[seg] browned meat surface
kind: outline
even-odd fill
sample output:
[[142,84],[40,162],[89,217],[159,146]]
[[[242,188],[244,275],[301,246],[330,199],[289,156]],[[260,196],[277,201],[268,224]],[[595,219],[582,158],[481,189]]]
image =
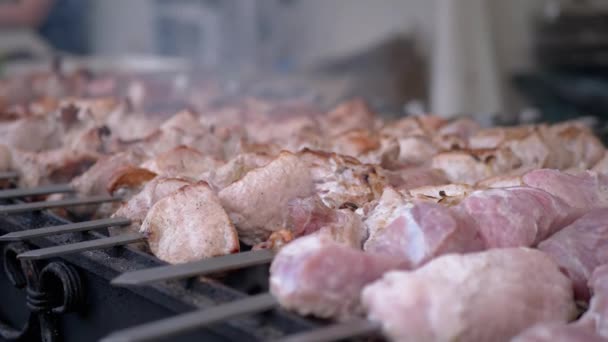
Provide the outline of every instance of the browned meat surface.
[[0,124],[0,143],[22,151],[36,152],[53,149],[61,147],[60,126],[53,121],[51,117],[29,116],[17,120]]
[[129,166],[137,165],[142,162],[143,157],[140,153],[134,152],[123,152],[111,156],[103,157],[96,162],[93,166],[80,176],[74,179],[71,183],[80,195],[96,195],[107,194],[110,181],[117,171],[124,167]]
[[294,154],[287,152],[283,152],[275,160],[264,166],[248,172],[244,177],[221,190],[219,196],[222,204],[239,232],[239,236],[243,242],[253,245],[266,240],[272,232],[284,228],[286,222],[288,203],[291,199],[309,196],[313,190],[312,181],[308,167]]
[[368,129],[376,127],[376,116],[363,100],[358,99],[354,99],[341,104],[327,114],[322,121],[322,128],[326,131],[328,136],[334,136],[341,133],[356,129]]
[[49,184],[67,183],[76,177],[84,173],[92,165],[96,163],[98,156],[87,152],[74,151],[65,149],[57,149],[47,151],[37,152],[13,151],[11,167],[19,172],[19,185],[26,188]]
[[170,263],[180,263],[234,253],[239,251],[239,243],[237,233],[226,212],[222,207],[219,200],[206,183],[202,182],[197,184],[185,186],[155,203],[146,216],[139,231],[146,236],[151,251],[159,258]]
[[206,181],[214,188],[218,190],[218,191],[239,180],[248,172],[252,170],[263,166],[275,159],[265,154],[255,153],[244,153],[238,155],[216,169],[212,169],[198,176],[202,179]]
[[451,182],[468,184],[473,185],[479,181],[517,168],[521,166],[521,161],[513,153],[510,149],[502,148],[492,150],[469,150],[445,152],[440,153],[434,156],[431,161],[431,167],[443,171]]
[[324,203],[331,208],[339,208],[346,203],[351,203],[358,207],[362,206],[366,203],[380,197],[382,190],[386,184],[386,178],[379,174],[375,165],[364,164],[360,163],[357,159],[332,153],[327,153],[309,150],[304,150],[298,154],[300,159],[310,170],[315,192],[320,196]]
[[[115,217],[122,217],[130,219],[132,223],[129,229],[137,231],[142,223],[151,207],[162,198],[172,194],[182,187],[191,184],[189,181],[173,178],[158,177],[146,183],[146,185],[141,189],[141,191],[132,197],[118,208],[112,216]],[[123,228],[116,230],[119,232],[123,230]]]
[[0,171],[7,171],[12,169],[13,165],[12,159],[12,155],[10,149],[5,145],[1,145],[0,143]]

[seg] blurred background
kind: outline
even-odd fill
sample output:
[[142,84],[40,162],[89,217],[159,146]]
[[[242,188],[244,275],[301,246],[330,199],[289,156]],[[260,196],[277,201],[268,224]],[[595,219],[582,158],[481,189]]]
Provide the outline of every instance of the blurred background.
[[578,116],[602,117],[608,108],[608,18],[608,1],[535,0],[250,0],[0,0],[0,54],[5,73],[20,63],[46,59],[58,55],[80,58],[122,59],[136,66],[147,61],[178,60],[191,68],[213,70],[237,79],[251,77],[267,82],[291,80],[296,84],[305,84],[328,96],[338,98],[361,96],[383,111],[400,114],[433,112],[440,115],[451,116],[467,113],[481,120],[492,117],[506,122],[547,120],[552,121]]

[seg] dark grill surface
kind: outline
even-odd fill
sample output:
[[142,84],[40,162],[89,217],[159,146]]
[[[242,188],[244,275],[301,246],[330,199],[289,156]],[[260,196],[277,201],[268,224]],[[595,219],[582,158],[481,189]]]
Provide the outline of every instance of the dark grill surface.
[[[33,239],[27,243],[17,242],[1,242],[3,268],[0,272],[0,340],[38,341],[42,338],[48,341],[89,341],[98,340],[116,330],[123,329],[198,309],[210,308],[220,304],[242,299],[247,296],[268,291],[268,266],[259,266],[231,272],[214,280],[207,278],[197,281],[178,281],[131,288],[112,287],[109,281],[124,272],[162,265],[163,263],[152,256],[128,247],[119,247],[78,253],[59,258],[40,261],[16,261],[12,252],[17,249],[21,251],[107,237],[102,231],[60,235]],[[278,309],[264,313],[237,318],[167,340],[192,341],[239,341],[272,340],[292,333],[309,330],[322,324]],[[0,234],[35,228],[64,224],[69,222],[49,213],[34,212],[14,215],[0,215]],[[9,275],[19,278],[24,270],[32,277],[33,267],[40,271],[44,269],[46,283],[43,289],[46,295],[18,288],[9,280]],[[66,293],[47,269],[62,265],[73,269],[80,280],[80,292],[71,288]],[[27,333],[20,338],[15,338],[26,322],[31,311],[35,312],[41,308],[57,308],[66,297],[75,303],[72,312],[51,314],[46,309],[31,315]],[[83,300],[79,302],[77,293],[82,293]],[[34,275],[33,279],[43,279]]]

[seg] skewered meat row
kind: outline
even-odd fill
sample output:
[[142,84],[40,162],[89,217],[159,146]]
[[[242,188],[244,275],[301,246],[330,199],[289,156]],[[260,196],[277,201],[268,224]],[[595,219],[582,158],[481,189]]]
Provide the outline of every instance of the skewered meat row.
[[[315,290],[314,285],[309,283],[314,276],[304,272],[291,272],[284,267],[281,268],[273,266],[271,280],[275,285],[272,289],[284,306],[291,308],[299,312],[304,312],[327,318],[328,312],[324,305],[331,299],[326,297],[317,287]],[[404,240],[410,243],[409,247],[405,245],[403,251],[398,248],[392,250],[402,253],[399,255],[391,255],[394,261],[400,256],[402,261],[408,261],[407,254],[405,256],[403,252],[411,251],[412,255],[416,255],[424,250],[423,247],[427,241],[428,237],[432,238],[435,233],[434,229],[444,229],[451,226],[448,224],[435,222],[435,224],[429,224],[425,230],[423,225],[418,224],[417,228],[422,230],[412,238],[405,238]],[[409,205],[397,194],[393,191],[387,191],[381,200],[385,211],[389,208],[389,210],[394,210],[400,213],[406,213],[414,208],[424,208],[419,204]],[[339,268],[342,268],[341,264],[337,264],[335,270],[325,266],[325,273],[326,277],[332,276],[334,283],[351,284],[358,284],[359,291],[365,286],[365,278],[339,278]],[[297,258],[294,251],[301,251],[302,259],[307,258],[313,258],[308,250],[298,246],[305,243],[298,240],[284,248],[290,260]],[[513,188],[502,191],[510,191],[527,193],[531,193],[537,195],[542,194],[543,198],[549,198],[553,197],[545,191],[532,188]],[[406,228],[400,236],[397,234],[390,235],[385,241],[387,243],[400,246],[398,242],[400,237],[404,236],[408,236],[408,232]],[[351,293],[343,292],[341,298],[342,302],[357,303],[358,296]],[[572,225],[574,228],[578,225],[585,224],[585,220],[593,219],[593,211],[586,216]],[[286,283],[293,284],[308,284],[306,288],[299,288],[294,285],[287,289],[280,288],[280,284]],[[380,249],[369,253],[367,257],[372,259],[374,255],[383,255],[382,252],[386,252],[386,245],[384,250]],[[538,223],[549,222],[544,219],[536,223],[532,223],[524,225],[531,231],[538,226]],[[283,252],[282,250],[274,261],[280,264],[288,261],[283,261]],[[310,287],[319,294],[314,298],[306,297],[306,293],[311,292]],[[408,215],[401,216],[397,215],[397,219],[393,218],[395,224],[404,225],[399,221]],[[358,258],[366,258],[365,253],[354,250],[351,252],[361,256]],[[493,227],[495,231],[502,231],[504,227],[494,224]],[[608,238],[604,233],[604,236],[600,236],[597,243],[601,243]],[[389,196],[393,196],[393,203],[395,206],[391,207],[387,204],[390,200]],[[471,243],[475,240],[470,239],[463,239],[463,244]],[[545,205],[545,201],[537,203],[536,208]],[[598,222],[597,217],[596,220],[595,232],[590,234],[598,234],[597,228]],[[336,318],[344,317],[345,313],[340,313]],[[412,225],[416,223],[415,219],[410,218]],[[584,245],[574,250],[584,250]],[[562,209],[569,208],[562,202]],[[596,251],[601,254],[603,249],[600,248]],[[557,212],[555,214],[558,218],[562,213]],[[305,300],[300,299],[299,295],[304,296]],[[402,263],[401,267],[412,268],[412,266],[406,267]],[[493,192],[496,190],[484,190],[487,192]],[[435,214],[432,218],[441,217]],[[311,273],[313,268],[306,270]],[[558,198],[554,198],[552,201],[559,200]],[[368,223],[377,223],[372,220]],[[435,256],[444,253],[438,252]],[[320,281],[319,286],[325,283]],[[372,269],[369,274],[374,274]],[[570,264],[576,264],[575,260]],[[586,241],[583,236],[582,242]],[[567,223],[562,223],[562,227]],[[322,250],[317,253],[323,253]],[[565,228],[567,230],[573,228]],[[366,244],[370,242],[370,238]],[[483,310],[483,306],[479,309]],[[557,265],[552,266],[557,268]],[[354,313],[350,312],[351,316]],[[312,237],[307,239],[314,239]],[[386,270],[381,269],[382,272]],[[488,203],[492,203],[490,200]]]
[[413,272],[389,272],[380,280],[365,288],[362,295],[362,301],[367,310],[369,319],[382,323],[383,331],[392,339],[399,341],[506,341],[524,329],[537,323],[548,322],[564,323],[573,318],[576,312],[569,280],[543,252],[522,248],[518,249],[497,249],[466,255],[448,255],[440,257]]
[[[279,247],[287,243],[275,262],[280,263],[281,255],[307,241],[323,240],[301,248],[302,264],[296,264],[297,257],[286,260],[283,267],[273,266],[273,291],[284,305],[303,313],[345,319],[360,309],[359,292],[389,269],[424,269],[440,255],[452,253],[469,253],[492,247],[535,246],[585,213],[591,203],[602,207],[602,177],[594,174],[576,176],[571,184],[584,193],[578,198],[571,197],[560,173],[552,181],[550,177],[534,179],[526,170],[547,166],[588,169],[603,158],[604,150],[589,131],[574,124],[523,128],[514,130],[485,131],[465,120],[448,123],[436,117],[407,118],[385,126],[362,102],[354,101],[341,106],[324,117],[303,118],[296,115],[274,123],[264,114],[244,113],[235,117],[256,117],[263,125],[252,124],[256,132],[240,129],[220,120],[212,127],[203,123],[210,118],[183,111],[160,125],[149,135],[132,139],[112,137],[109,141],[93,136],[81,141],[100,141],[83,145],[101,155],[108,152],[140,153],[143,157],[118,163],[104,169],[103,164],[113,164],[103,155],[96,165],[74,182],[81,193],[123,191],[125,185],[135,193],[116,213],[134,218],[134,227],[147,235],[149,248],[160,258],[170,262],[182,262],[239,251],[239,237],[244,243]],[[333,255],[339,260],[359,260],[366,268],[353,268],[323,280],[326,270],[343,264],[322,263],[324,273],[314,273],[314,266]],[[479,189],[486,179],[511,173],[508,183],[519,187],[499,189]],[[518,332],[527,326],[514,324],[510,330],[498,330],[499,337]],[[323,289],[337,289],[348,284],[348,291],[322,293]],[[279,270],[284,270],[297,280],[282,279]],[[558,148],[554,141],[566,142],[566,148]],[[411,182],[411,171],[422,181]],[[292,284],[292,290],[285,290],[281,284]],[[354,212],[365,218],[365,225]],[[279,151],[286,146],[291,152]]]

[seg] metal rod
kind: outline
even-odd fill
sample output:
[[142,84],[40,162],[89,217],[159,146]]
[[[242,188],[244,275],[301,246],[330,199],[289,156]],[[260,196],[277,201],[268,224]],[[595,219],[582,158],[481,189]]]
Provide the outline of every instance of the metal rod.
[[269,250],[256,250],[206,259],[188,263],[156,267],[135,271],[125,273],[112,280],[112,285],[123,286],[131,286],[142,285],[156,282],[181,279],[214,273],[263,264],[271,262],[274,256],[273,252]]
[[134,342],[153,341],[161,339],[165,339],[180,334],[192,331],[231,318],[252,313],[262,312],[276,307],[278,304],[276,300],[272,295],[265,293],[229,303],[220,305],[209,309],[196,311],[149,323],[115,332],[102,339],[101,342]]
[[49,201],[43,201],[28,203],[24,203],[8,205],[0,205],[0,214],[10,214],[49,209],[49,208],[64,207],[97,204],[106,202],[119,201],[123,199],[120,197],[105,195],[100,196],[95,196],[87,198],[74,198]]
[[19,173],[16,171],[2,171],[4,172],[0,172],[0,180],[2,180],[15,179],[19,177]]
[[66,224],[22,231],[13,232],[0,236],[0,242],[5,241],[19,241],[46,236],[77,232],[111,227],[120,226],[125,226],[130,224],[131,220],[124,218],[116,217],[118,218],[112,218],[73,223]]
[[26,260],[32,260],[43,259],[71,254],[84,251],[100,249],[144,241],[145,239],[142,235],[135,233],[129,233],[111,237],[98,239],[76,243],[45,248],[34,250],[19,254],[16,258]]
[[66,193],[75,191],[70,184],[55,184],[53,185],[48,185],[32,188],[22,188],[14,189],[0,190],[0,199],[18,198],[23,197],[39,195],[44,195],[56,193]]
[[381,327],[378,323],[372,322],[362,319],[356,319],[342,323],[338,323],[312,330],[288,336],[277,341],[278,342],[328,342],[368,335],[379,332]]

